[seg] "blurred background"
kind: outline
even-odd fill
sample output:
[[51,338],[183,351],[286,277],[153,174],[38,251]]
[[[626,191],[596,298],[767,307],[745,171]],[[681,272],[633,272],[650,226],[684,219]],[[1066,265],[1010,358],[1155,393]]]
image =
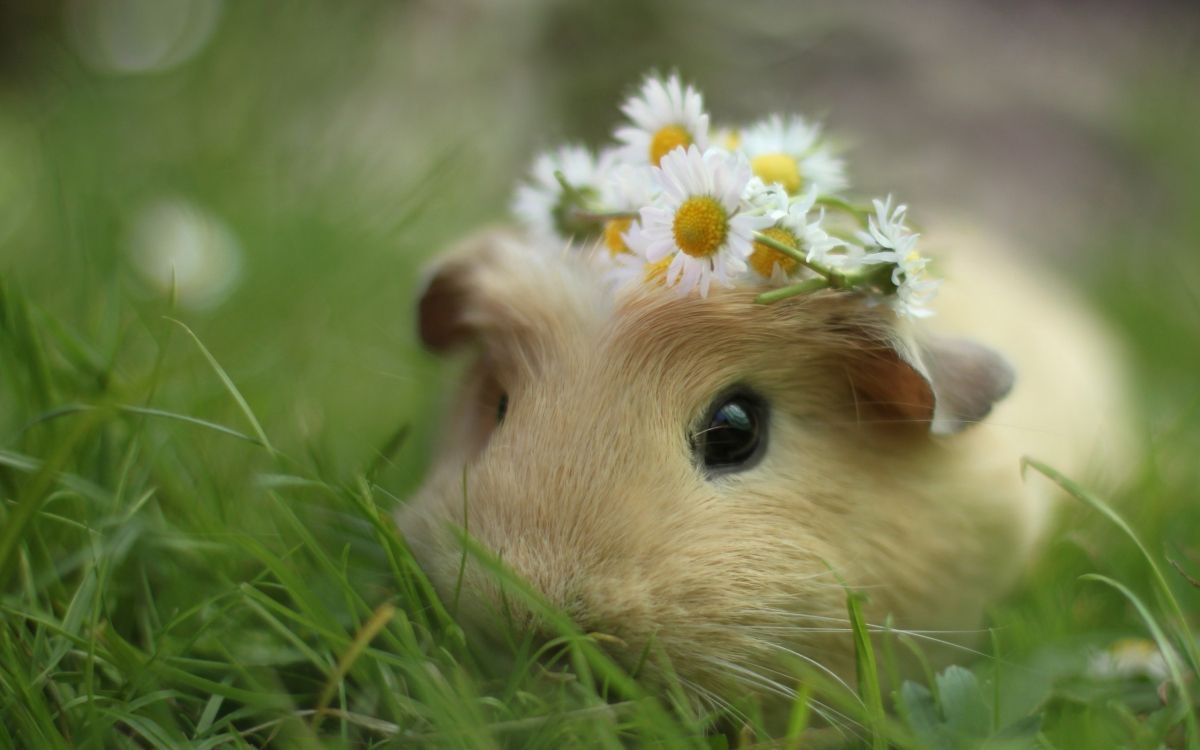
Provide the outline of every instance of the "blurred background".
[[[1179,424],[1196,403],[1200,329],[1200,19],[1195,2],[994,3],[688,2],[673,0],[351,3],[235,3],[218,0],[0,1],[0,271],[44,312],[69,328],[85,356],[134,378],[151,367],[174,273],[177,316],[190,324],[230,373],[282,448],[317,457],[333,471],[355,464],[403,424],[416,430],[390,474],[398,496],[419,480],[441,395],[437,365],[415,347],[410,313],[417,270],[427,257],[474,226],[503,217],[513,182],[537,150],[567,139],[599,145],[617,122],[616,105],[648,69],[677,70],[703,90],[715,119],[736,124],[772,110],[797,111],[819,118],[846,149],[857,187],[866,193],[897,192],[922,212],[953,210],[1013,239],[1080,285],[1128,338],[1159,428]],[[193,349],[178,346],[167,358],[158,404],[214,418],[233,414],[225,394]],[[89,385],[82,382],[72,396],[86,401]]]

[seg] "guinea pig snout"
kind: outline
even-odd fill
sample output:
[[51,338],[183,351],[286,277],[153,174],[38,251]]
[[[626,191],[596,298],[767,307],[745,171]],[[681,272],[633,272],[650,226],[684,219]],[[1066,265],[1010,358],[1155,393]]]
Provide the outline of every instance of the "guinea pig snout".
[[476,514],[468,518],[466,550],[462,530],[446,530],[435,543],[412,544],[413,550],[442,597],[470,631],[494,640],[506,629],[520,640],[530,638],[536,650],[546,649],[545,663],[558,653],[558,647],[572,630],[589,636],[613,657],[623,662],[622,645],[638,642],[638,625],[652,618],[651,603],[626,555],[600,551],[557,529],[539,527],[534,518],[508,519],[508,523],[486,515],[481,503]]
[[462,597],[462,614],[477,620],[481,617],[494,623],[497,618],[502,618],[508,626],[543,643],[550,644],[564,636],[566,622],[577,631],[587,634],[597,632],[618,637],[623,625],[642,606],[629,596],[626,586],[596,567],[595,562],[542,544],[525,543],[516,548],[496,549],[496,559],[504,564],[502,570],[488,569],[483,565],[475,566],[468,574]]

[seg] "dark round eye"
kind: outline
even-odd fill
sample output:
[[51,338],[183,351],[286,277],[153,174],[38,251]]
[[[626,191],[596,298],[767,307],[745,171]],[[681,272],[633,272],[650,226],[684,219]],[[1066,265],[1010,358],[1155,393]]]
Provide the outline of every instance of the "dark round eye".
[[693,436],[692,443],[695,454],[706,470],[714,472],[730,472],[744,470],[753,466],[762,455],[766,440],[766,405],[760,398],[743,390],[717,398],[698,432]]
[[507,413],[508,405],[508,395],[505,393],[501,393],[498,400],[497,411],[497,423],[502,423]]

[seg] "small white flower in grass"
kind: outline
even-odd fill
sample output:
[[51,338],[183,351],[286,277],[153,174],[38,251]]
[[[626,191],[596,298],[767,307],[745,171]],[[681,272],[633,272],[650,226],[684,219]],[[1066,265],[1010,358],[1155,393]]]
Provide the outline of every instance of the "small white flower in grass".
[[1155,643],[1146,639],[1134,638],[1127,638],[1116,641],[1105,650],[1093,652],[1088,661],[1087,673],[1093,678],[1102,679],[1123,679],[1145,677],[1157,682],[1167,680],[1170,674],[1166,659]]
[[683,85],[676,74],[665,80],[652,76],[645,80],[639,93],[626,101],[620,108],[632,123],[615,130],[615,137],[623,143],[622,154],[624,160],[634,164],[647,164],[658,166],[664,156],[677,148],[695,145],[703,151],[708,147],[709,116],[704,112],[702,96],[693,87]]
[[772,218],[748,211],[741,198],[751,177],[749,165],[724,151],[712,150],[703,153],[693,145],[685,151],[680,149],[667,154],[655,174],[664,192],[657,204],[645,207],[640,212],[641,232],[627,236],[632,248],[653,265],[671,259],[666,270],[666,283],[684,295],[697,288],[705,297],[714,278],[723,286],[731,286],[734,278],[746,270],[745,259],[750,255],[754,232],[772,225]]
[[[585,208],[581,199],[595,199],[599,194],[598,186],[602,180],[602,170],[589,150],[580,146],[569,145],[538,155],[532,166],[528,181],[517,189],[512,206],[512,213],[538,238],[559,242],[588,234],[595,228],[575,218],[574,211]],[[556,172],[561,172],[567,184],[577,192],[574,196],[567,193],[556,176]]]
[[778,115],[774,115],[741,131],[740,147],[750,160],[754,173],[767,182],[780,183],[792,196],[815,186],[820,195],[835,193],[848,187],[843,162],[833,155],[828,145],[822,141],[819,127],[809,123],[799,116],[793,116],[785,120]]

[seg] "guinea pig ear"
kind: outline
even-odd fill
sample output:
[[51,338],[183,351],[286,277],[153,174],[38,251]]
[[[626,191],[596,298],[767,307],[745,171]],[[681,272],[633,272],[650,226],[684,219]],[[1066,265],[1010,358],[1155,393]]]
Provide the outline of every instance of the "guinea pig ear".
[[890,419],[928,424],[930,432],[937,435],[955,434],[984,419],[996,403],[1008,395],[1014,383],[1015,373],[1008,361],[993,349],[964,338],[933,335],[917,340],[901,338],[879,348],[861,350],[851,374],[852,384],[861,403]]
[[440,353],[474,341],[482,342],[493,356],[531,363],[557,343],[571,338],[583,322],[594,318],[596,308],[611,305],[603,284],[598,284],[587,264],[541,240],[500,228],[489,228],[474,233],[438,259],[431,268],[417,305],[417,326],[420,339],[428,349]]
[[1015,370],[1006,358],[997,351],[969,339],[944,336],[932,336],[922,343],[921,350],[934,394],[935,406],[930,429],[935,434],[953,434],[981,421],[990,413],[994,405],[1009,394],[1015,382]]
[[477,321],[472,320],[473,300],[478,297],[479,275],[496,264],[497,248],[512,239],[501,230],[490,229],[479,232],[467,238],[438,259],[426,272],[424,287],[417,304],[417,325],[419,338],[426,348],[436,353],[444,353],[474,338]]
[[417,306],[418,333],[422,344],[431,351],[441,353],[453,348],[469,337],[461,315],[466,299],[466,290],[460,277],[463,269],[452,264],[446,264],[437,268],[427,281]]

